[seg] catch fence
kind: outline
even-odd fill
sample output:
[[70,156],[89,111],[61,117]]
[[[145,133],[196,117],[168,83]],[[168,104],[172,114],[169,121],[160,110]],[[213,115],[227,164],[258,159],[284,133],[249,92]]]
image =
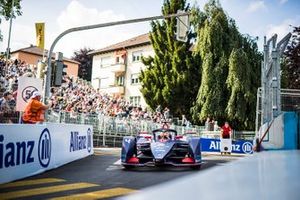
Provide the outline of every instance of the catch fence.
[[[119,147],[122,145],[122,140],[124,136],[136,135],[137,133],[144,132],[150,133],[153,130],[162,127],[162,124],[156,123],[150,120],[136,120],[124,118],[106,116],[101,114],[88,114],[80,113],[60,112],[50,111],[47,115],[47,122],[58,123],[88,124],[93,126],[94,134],[94,146],[98,146]],[[177,125],[179,120],[175,120],[175,123],[171,122],[170,128],[175,129],[180,136],[187,133],[192,133],[201,137],[216,138],[220,138],[220,131],[206,131],[205,126],[198,126],[194,125],[188,126],[183,126]],[[244,131],[239,132],[234,130],[233,135],[233,139],[237,140],[241,139],[245,139],[252,140],[255,133],[251,131],[248,132]]]
[[[87,124],[93,126],[94,136],[94,146],[97,147],[101,146],[112,147],[120,147],[122,144],[122,140],[124,136],[128,136],[135,135],[141,132],[151,133],[152,130],[157,129],[162,127],[162,124],[158,123],[155,123],[151,120],[136,120],[125,118],[114,117],[106,116],[102,114],[87,114],[83,113],[61,112],[63,111],[57,112],[53,110],[48,110],[46,116],[46,122],[56,123],[79,124]],[[206,128],[203,126],[192,125],[186,126],[181,126],[181,121],[175,118],[170,121],[170,128],[175,129],[179,135],[190,133],[203,137],[208,138],[219,138],[221,133],[219,130],[215,131],[206,131]],[[20,119],[20,112],[11,112],[9,113],[0,113],[0,123],[19,123]],[[249,140],[253,140],[254,135],[254,131],[233,131],[233,139],[236,140],[244,139]]]
[[[46,116],[46,122],[56,123],[79,124],[87,124],[93,126],[94,136],[94,146],[120,147],[122,144],[122,140],[124,136],[136,135],[141,132],[151,133],[152,130],[157,129],[162,127],[162,124],[158,123],[155,123],[151,120],[139,119],[141,120],[136,120],[125,118],[114,117],[106,116],[102,114],[87,114],[83,113],[61,112],[63,111],[57,112],[53,110],[48,110]],[[192,125],[186,126],[181,126],[181,121],[175,118],[171,120],[170,124],[170,128],[175,129],[179,135],[190,133],[203,137],[208,138],[219,138],[221,133],[219,130],[215,131],[206,131],[206,128],[203,126]],[[20,112],[11,112],[9,113],[0,113],[0,123],[20,123]],[[252,140],[254,136],[254,131],[246,132],[248,131],[233,131],[233,139],[238,140],[243,139]]]

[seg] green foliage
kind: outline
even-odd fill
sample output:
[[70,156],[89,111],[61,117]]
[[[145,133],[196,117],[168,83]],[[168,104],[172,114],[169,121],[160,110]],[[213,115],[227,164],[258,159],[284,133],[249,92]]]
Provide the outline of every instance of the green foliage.
[[234,20],[228,17],[217,0],[211,0],[204,6],[204,14],[202,14],[203,23],[198,26],[197,37],[196,50],[195,54],[199,54],[203,61],[202,66],[202,78],[196,101],[191,110],[194,122],[204,121],[208,116],[221,122],[225,120],[229,120],[235,129],[253,129],[255,120],[256,91],[260,84],[260,64],[262,57],[257,48],[256,40],[251,39],[249,36],[244,36],[240,34]]
[[285,58],[283,58],[280,64],[281,64],[281,88],[289,88],[288,72],[287,69],[287,63]]
[[261,84],[261,63],[263,58],[262,54],[258,51],[257,42],[256,44],[257,38],[253,39],[250,36],[246,35],[248,36],[243,36],[242,39],[241,47],[246,54],[248,59],[247,58],[249,70],[248,71],[248,77],[250,82],[249,89],[249,94],[247,97],[247,104],[245,105],[247,114],[243,120],[237,122],[233,121],[233,122],[238,123],[239,129],[248,130],[254,130],[255,126],[256,106],[256,98],[258,86],[259,88]]
[[92,56],[87,54],[92,51],[94,50],[89,48],[84,48],[82,49],[77,50],[79,51],[75,51],[73,56],[72,59],[79,62],[80,63],[78,71],[78,76],[83,79],[89,81],[91,81],[92,65]]
[[[11,15],[12,3],[13,3],[12,0],[0,0],[0,17],[2,17],[3,16],[6,20],[10,20],[9,19]],[[14,7],[13,18],[17,17],[15,16],[18,15],[18,16],[22,15],[20,2],[22,1],[20,0],[14,0]],[[3,38],[1,31],[0,29],[0,42],[2,42]],[[0,20],[0,25],[1,23],[1,18]]]
[[205,5],[205,20],[202,26],[199,26],[198,35],[196,46],[196,50],[200,55],[203,61],[202,68],[202,79],[198,94],[196,103],[192,109],[193,117],[194,121],[202,120],[203,122],[206,117],[225,118],[225,114],[227,91],[225,83],[227,77],[228,69],[227,65],[228,61],[230,41],[229,26],[229,22],[226,15],[217,1],[211,1]]
[[[12,4],[12,0],[0,0],[0,15],[4,17],[7,21],[10,18],[11,14]],[[14,17],[22,15],[20,2],[22,1],[20,0],[14,0],[14,10],[13,17],[16,18]]]
[[250,68],[247,55],[242,49],[233,49],[229,58],[229,72],[226,83],[228,88],[231,92],[226,109],[226,113],[231,120],[235,120],[239,122],[243,122],[247,115],[247,109],[246,105],[251,94],[250,91]]
[[284,61],[282,65],[282,84],[284,88],[296,89],[300,89],[300,38],[300,26],[298,27],[294,27],[294,29],[291,41],[288,46],[284,56]]
[[[184,42],[176,41],[176,37],[175,33],[176,27],[176,18],[172,18],[161,21],[163,22],[155,21],[151,23],[152,29],[150,34],[150,38],[155,54],[152,58],[152,56],[142,59],[143,62],[148,68],[142,72],[140,77],[142,86],[141,92],[145,98],[147,104],[153,109],[159,105],[163,106],[168,106],[173,114],[176,115],[188,114],[194,100],[196,96],[200,81],[200,56],[193,56],[190,50],[192,45],[191,41],[194,36],[191,31],[188,35],[188,41]],[[190,9],[184,0],[165,0],[162,9],[163,15],[173,14],[180,10],[188,11]]]

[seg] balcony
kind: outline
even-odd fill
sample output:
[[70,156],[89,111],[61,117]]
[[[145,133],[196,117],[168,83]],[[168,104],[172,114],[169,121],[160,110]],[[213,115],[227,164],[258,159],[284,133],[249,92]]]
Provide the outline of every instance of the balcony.
[[111,67],[111,71],[115,73],[120,73],[125,72],[125,64],[123,63],[115,63],[117,64],[113,64]]
[[110,86],[110,87],[105,89],[105,92],[113,94],[124,94],[125,88],[124,86]]

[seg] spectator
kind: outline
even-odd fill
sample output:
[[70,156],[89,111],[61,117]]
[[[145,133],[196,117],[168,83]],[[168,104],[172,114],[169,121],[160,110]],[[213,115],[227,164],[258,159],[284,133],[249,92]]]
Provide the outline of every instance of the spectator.
[[13,97],[11,92],[7,91],[5,92],[4,92],[3,96],[0,100],[0,111],[3,112],[8,112],[13,111],[10,105],[10,101],[11,101]]
[[165,107],[163,115],[164,115],[165,121],[169,121],[168,120],[170,117],[170,111],[168,107]]
[[19,114],[15,112],[15,101],[11,92],[7,91],[6,90],[3,94],[3,96],[0,100],[0,123],[16,123],[17,121],[17,114]]
[[184,126],[186,126],[188,121],[185,116],[186,115],[182,115],[182,121],[181,125]]
[[47,105],[45,105],[40,102],[41,98],[41,96],[38,92],[34,92],[32,96],[31,95],[31,99],[26,106],[25,109],[24,113],[22,117],[24,123],[34,124],[36,123],[43,122],[44,120],[44,111],[48,109],[50,107]]
[[205,123],[205,130],[209,131],[210,118],[208,116],[207,119]]
[[224,122],[226,123],[222,126],[221,131],[221,137],[224,139],[229,139],[231,137],[232,131],[231,127],[230,127],[228,122]]
[[161,105],[158,105],[155,111],[158,113],[162,112],[161,111]]
[[210,131],[214,131],[214,120],[212,120],[209,122],[208,129]]
[[219,127],[217,121],[214,121],[214,131],[219,131]]

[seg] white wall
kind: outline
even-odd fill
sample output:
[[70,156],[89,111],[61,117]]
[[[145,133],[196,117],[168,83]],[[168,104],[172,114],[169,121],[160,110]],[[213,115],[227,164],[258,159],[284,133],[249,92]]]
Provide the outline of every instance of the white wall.
[[[274,149],[274,148],[278,149],[283,148],[284,144],[284,114],[281,114],[274,120],[268,132],[264,138],[262,145],[265,149]],[[264,135],[267,129],[270,125],[270,123],[265,123],[264,125],[260,127],[259,134],[260,138]]]
[[92,85],[96,90],[99,86],[99,79],[108,77],[110,79],[110,83],[113,84],[114,82],[114,74],[111,70],[111,67],[109,66],[105,67],[101,67],[101,58],[110,56],[109,57],[111,58],[111,64],[113,64],[115,62],[114,57],[114,52],[109,53],[97,55],[94,55],[93,57],[92,76]]
[[134,74],[139,73],[146,68],[141,61],[137,61],[133,62],[132,59],[132,53],[136,51],[140,51],[141,49],[143,57],[147,57],[150,55],[154,56],[154,52],[153,49],[151,45],[147,45],[147,46],[136,47],[134,48],[128,49],[127,54],[127,67],[125,81],[125,97],[129,102],[130,96],[141,96],[141,105],[142,107],[146,107],[147,106],[145,101],[140,91],[141,85],[142,84],[131,84],[131,75]]

